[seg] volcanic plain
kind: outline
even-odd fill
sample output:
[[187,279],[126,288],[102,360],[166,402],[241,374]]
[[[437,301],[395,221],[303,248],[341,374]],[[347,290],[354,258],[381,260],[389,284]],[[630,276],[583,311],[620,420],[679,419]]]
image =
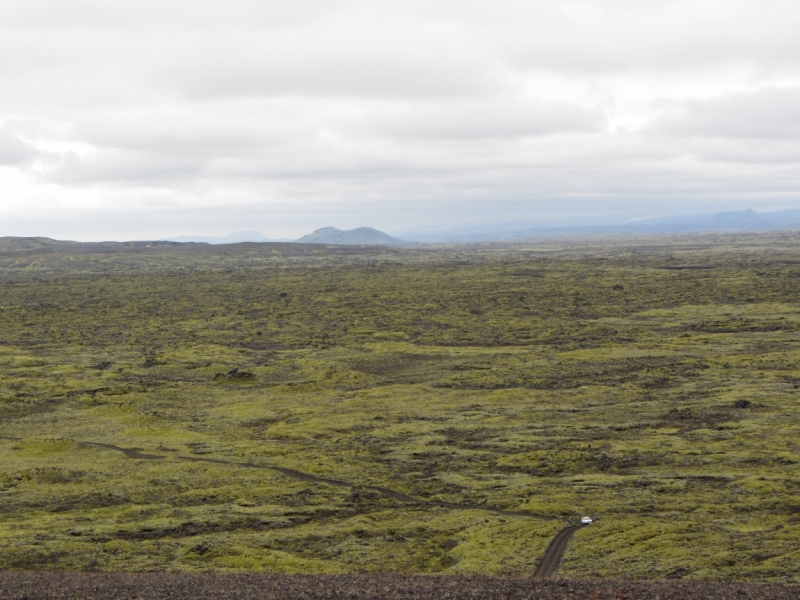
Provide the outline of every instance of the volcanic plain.
[[556,572],[563,577],[712,580],[797,583],[800,549],[800,233],[542,241],[514,245],[390,248],[284,244],[78,244],[39,239],[0,239],[0,569],[23,571],[137,571],[313,573],[403,573],[530,577],[556,533],[590,515],[595,522],[574,532]]

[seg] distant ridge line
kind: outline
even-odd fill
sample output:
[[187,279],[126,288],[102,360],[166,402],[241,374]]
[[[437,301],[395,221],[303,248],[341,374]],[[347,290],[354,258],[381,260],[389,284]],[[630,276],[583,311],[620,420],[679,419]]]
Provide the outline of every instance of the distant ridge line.
[[295,243],[310,244],[353,245],[372,245],[403,246],[412,245],[409,242],[395,238],[379,230],[369,227],[362,227],[350,230],[343,231],[333,227],[326,227],[317,230],[310,234],[299,238]]
[[716,268],[712,265],[687,265],[685,266],[664,266],[656,267],[656,269],[667,270],[699,270],[712,269]]

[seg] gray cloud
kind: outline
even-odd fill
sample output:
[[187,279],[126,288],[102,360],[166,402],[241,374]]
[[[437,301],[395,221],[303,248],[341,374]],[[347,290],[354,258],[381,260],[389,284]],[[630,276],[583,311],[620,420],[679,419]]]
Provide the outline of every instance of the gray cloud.
[[205,60],[198,61],[196,56],[187,56],[159,75],[165,87],[174,86],[188,98],[201,99],[237,96],[278,96],[282,95],[403,98],[408,97],[459,97],[484,95],[499,83],[486,56],[466,49],[462,43],[452,48],[439,40],[417,39],[413,36],[389,43],[377,36],[346,35],[331,36],[322,30],[319,37],[308,35],[298,38],[285,36],[235,43],[233,47],[214,46],[215,52],[203,52]]
[[692,134],[733,138],[763,138],[794,139],[800,141],[800,87],[780,88],[768,87],[752,92],[730,93],[703,100],[688,100],[682,103],[661,120],[660,126],[663,131],[676,135]]
[[204,167],[203,162],[180,156],[170,156],[110,150],[105,150],[82,156],[72,152],[63,153],[41,177],[44,182],[68,185],[92,185],[110,183],[121,185],[130,184],[155,186],[203,178]]
[[[794,71],[800,44],[796,31],[799,10],[797,4],[786,0],[758,3],[747,0],[735,0],[725,3],[713,0],[677,1],[672,0],[641,2],[624,0],[600,2],[589,1],[552,4],[528,3],[527,7],[517,7],[525,16],[507,23],[500,37],[495,29],[494,44],[503,51],[509,62],[521,68],[556,69],[596,75],[634,71],[644,74],[663,72],[680,72],[685,76],[700,73],[709,67],[716,70],[744,62],[757,69],[771,70],[785,68]],[[521,35],[527,28],[529,36]],[[533,31],[528,29],[534,20]]]
[[[0,4],[0,160],[1,215],[18,206],[61,206],[64,210],[135,211],[166,205],[207,215],[225,214],[226,205],[254,207],[285,227],[327,225],[313,220],[351,214],[340,226],[391,225],[411,216],[429,223],[541,215],[620,214],[625,211],[699,208],[781,208],[797,201],[800,148],[800,5],[783,0],[654,0],[569,0],[559,3],[462,0],[248,2],[244,0],[113,3],[96,1],[8,0]],[[140,217],[141,228],[162,221]],[[221,228],[228,221],[207,217]]]
[[595,134],[608,126],[604,113],[596,109],[588,109],[574,103],[516,99],[492,99],[480,101],[442,103],[420,107],[410,107],[377,115],[363,124],[364,130],[379,132],[380,134],[405,138],[449,138],[458,139],[526,137],[578,132]]
[[0,129],[0,165],[13,166],[28,163],[38,154],[34,148],[11,133],[3,129]]

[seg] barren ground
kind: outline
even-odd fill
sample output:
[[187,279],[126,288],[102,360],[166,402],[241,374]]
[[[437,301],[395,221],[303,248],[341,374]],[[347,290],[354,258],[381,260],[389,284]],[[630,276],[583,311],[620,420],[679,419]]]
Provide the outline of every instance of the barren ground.
[[773,600],[796,599],[800,594],[800,585],[722,583],[706,581],[647,581],[576,579],[533,580],[526,578],[475,576],[433,576],[394,574],[319,575],[142,573],[51,573],[3,572],[0,576],[0,598],[20,600],[28,599],[57,600],[75,598],[101,600],[209,598],[247,600],[299,600],[326,599],[392,600],[396,599],[475,600],[589,600]]

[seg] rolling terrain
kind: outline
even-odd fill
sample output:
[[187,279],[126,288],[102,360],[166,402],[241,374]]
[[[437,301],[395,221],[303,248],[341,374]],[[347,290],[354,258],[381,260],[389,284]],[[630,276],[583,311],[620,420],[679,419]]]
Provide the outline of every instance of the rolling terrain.
[[292,573],[401,572],[531,576],[557,533],[586,514],[597,518],[569,541],[557,572],[564,576],[709,579],[796,582],[800,532],[800,472],[798,452],[800,234],[751,234],[493,246],[456,246],[437,249],[260,244],[217,246],[163,243],[85,244],[0,239],[0,568],[38,570],[266,571]]

